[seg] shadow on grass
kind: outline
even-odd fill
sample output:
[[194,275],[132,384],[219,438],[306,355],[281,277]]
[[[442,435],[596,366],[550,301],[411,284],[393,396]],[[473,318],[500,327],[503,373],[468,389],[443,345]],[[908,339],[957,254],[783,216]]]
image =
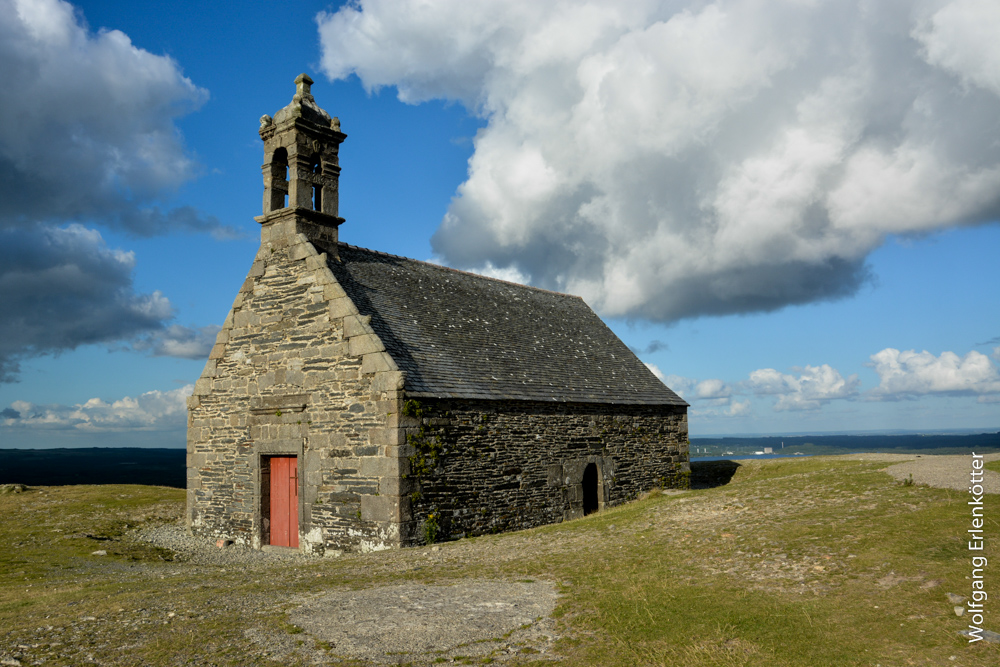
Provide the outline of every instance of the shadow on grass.
[[690,465],[691,469],[691,488],[698,489],[714,488],[728,484],[741,466],[738,462],[730,460],[720,460],[718,461],[692,461]]

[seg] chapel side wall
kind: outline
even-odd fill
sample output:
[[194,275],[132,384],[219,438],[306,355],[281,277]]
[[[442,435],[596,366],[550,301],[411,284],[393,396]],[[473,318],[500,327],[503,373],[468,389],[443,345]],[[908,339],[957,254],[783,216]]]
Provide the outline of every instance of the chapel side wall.
[[586,403],[561,404],[521,401],[465,401],[453,399],[419,399],[406,402],[404,409],[410,467],[406,490],[412,495],[412,520],[409,524],[408,544],[425,543],[428,517],[437,528],[439,540],[528,528],[583,516],[582,476],[588,463],[596,464],[600,477],[601,508],[622,504],[655,487],[688,487],[690,474],[686,407],[590,404]]
[[373,336],[365,318],[360,317],[327,268],[326,260],[290,220],[265,227],[261,247],[189,403],[188,458],[188,525],[193,534],[259,547],[267,529],[261,510],[261,463],[269,455],[299,456],[300,548],[308,552],[381,549],[399,545],[400,503],[392,488],[399,474],[398,398],[403,379]]

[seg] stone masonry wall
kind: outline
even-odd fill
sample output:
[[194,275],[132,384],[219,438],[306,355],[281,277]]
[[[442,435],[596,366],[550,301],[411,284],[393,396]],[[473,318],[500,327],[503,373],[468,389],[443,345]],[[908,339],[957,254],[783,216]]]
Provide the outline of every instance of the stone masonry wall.
[[582,478],[587,464],[597,464],[600,508],[618,505],[654,487],[688,487],[690,475],[686,407],[669,406],[614,406],[582,403],[560,404],[520,401],[464,401],[453,399],[420,399],[406,402],[403,408],[411,466],[405,489],[410,495],[412,516],[405,539],[410,545],[423,543],[435,532],[438,540],[478,534],[517,530],[583,516]]
[[317,234],[317,227],[286,209],[270,215],[263,222],[261,247],[220,333],[209,360],[189,402],[187,523],[193,533],[259,547],[267,535],[261,474],[268,455],[298,456],[300,549],[309,552],[381,549],[399,545],[403,507],[400,503],[399,477],[409,462],[401,456],[402,436],[398,426],[403,378],[364,317],[360,315],[329,271],[326,254],[318,254],[308,238]]

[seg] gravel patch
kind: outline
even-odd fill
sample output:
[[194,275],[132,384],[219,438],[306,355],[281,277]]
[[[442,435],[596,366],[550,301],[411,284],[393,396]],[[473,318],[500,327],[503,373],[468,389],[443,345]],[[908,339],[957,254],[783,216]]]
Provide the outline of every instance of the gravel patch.
[[233,544],[221,547],[213,540],[189,535],[185,527],[180,525],[162,525],[140,529],[130,533],[130,538],[152,544],[175,552],[180,560],[198,564],[224,566],[266,566],[272,564],[299,561],[316,561],[315,557],[305,555],[293,550],[276,550],[259,551]]
[[[912,474],[913,483],[939,488],[944,488],[968,492],[972,468],[970,455],[912,455],[890,454],[860,454],[848,456],[853,459],[895,463],[884,470],[899,481],[908,480]],[[983,470],[983,489],[988,494],[1000,494],[1000,473]],[[1000,460],[1000,453],[984,455],[985,462]]]

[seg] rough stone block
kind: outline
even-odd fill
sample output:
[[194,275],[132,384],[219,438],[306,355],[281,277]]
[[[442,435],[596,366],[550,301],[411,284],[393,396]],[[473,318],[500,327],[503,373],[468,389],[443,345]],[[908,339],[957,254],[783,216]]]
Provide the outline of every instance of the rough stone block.
[[192,395],[187,398],[187,408],[190,410],[196,409],[200,406],[201,402],[200,396]]
[[388,371],[377,373],[373,376],[371,388],[373,392],[389,392],[402,391],[404,386],[405,378],[405,371]]
[[553,464],[548,466],[547,471],[547,486],[557,487],[562,485],[562,478],[563,472],[562,465],[558,464]]
[[317,270],[322,268],[326,268],[327,264],[327,254],[325,253],[318,254],[306,257],[306,267],[313,270]]
[[386,457],[402,459],[404,460],[416,453],[416,449],[412,445],[406,444],[402,444],[400,445],[386,445],[384,448],[384,454]]
[[405,436],[402,430],[395,428],[374,428],[369,431],[369,442],[374,445],[384,446],[389,445],[397,446],[405,444]]
[[362,357],[361,373],[368,374],[381,372],[398,370],[391,358],[386,352],[374,352],[376,353],[366,354]]
[[[324,298],[327,300],[331,300],[346,297],[346,293],[340,285],[334,281],[328,284],[324,284]],[[333,278],[332,273],[330,273],[331,280]]]
[[398,497],[384,496],[363,495],[361,498],[361,512],[362,520],[381,522],[400,522],[400,506]]
[[233,328],[241,329],[253,326],[258,325],[260,318],[253,312],[245,310],[241,310],[234,315]]
[[212,378],[204,378],[196,381],[193,395],[198,396],[210,395],[212,388]]
[[342,318],[346,316],[355,314],[358,312],[355,306],[351,300],[345,296],[341,298],[331,299],[329,306],[330,318]]
[[225,354],[226,344],[217,344],[213,346],[208,359],[213,360],[217,360],[223,358]]
[[317,286],[325,287],[325,286],[337,283],[332,273],[329,269],[327,265],[317,268],[314,273]]
[[363,476],[374,477],[399,476],[400,472],[400,460],[381,456],[360,457],[359,474]]
[[402,478],[394,476],[380,478],[379,484],[379,494],[382,496],[400,496],[412,494],[416,489],[416,484],[415,480],[408,478]]
[[[361,356],[384,351],[385,348],[380,338],[374,334],[367,334],[363,335],[356,335],[349,338],[349,353],[353,356]],[[345,327],[346,323],[350,318],[345,318]],[[377,370],[389,370],[387,368]]]
[[371,315],[355,315],[353,316],[346,316],[343,323],[344,329],[343,335],[348,338],[368,335],[374,333],[370,326]]
[[314,256],[316,255],[316,251],[312,244],[308,242],[297,244],[291,247],[289,253],[290,260],[299,260]]

